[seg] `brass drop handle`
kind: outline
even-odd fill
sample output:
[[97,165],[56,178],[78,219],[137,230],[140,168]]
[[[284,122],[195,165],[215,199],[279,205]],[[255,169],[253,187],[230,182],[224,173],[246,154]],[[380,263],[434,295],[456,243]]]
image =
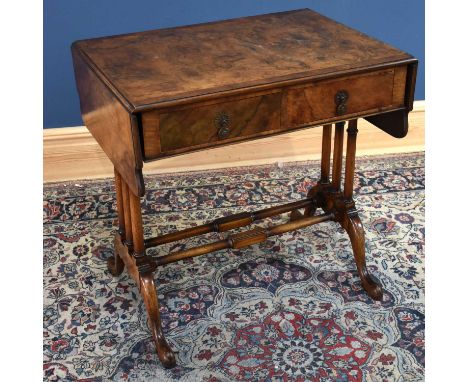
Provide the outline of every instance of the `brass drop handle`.
[[219,112],[215,118],[214,122],[215,126],[218,130],[218,138],[220,139],[224,139],[228,137],[230,132],[229,125],[230,127],[230,118],[228,114],[224,112]]
[[336,115],[341,115],[345,114],[347,110],[347,106],[346,103],[349,97],[348,92],[345,90],[341,90],[336,93],[335,97],[336,111]]

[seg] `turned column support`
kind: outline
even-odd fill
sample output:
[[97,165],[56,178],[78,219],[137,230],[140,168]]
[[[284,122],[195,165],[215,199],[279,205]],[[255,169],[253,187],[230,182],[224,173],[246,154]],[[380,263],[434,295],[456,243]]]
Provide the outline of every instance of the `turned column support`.
[[345,122],[339,122],[335,124],[334,150],[333,157],[332,187],[335,191],[339,191],[341,187],[342,162],[343,152],[344,128]]
[[357,126],[357,119],[349,121],[348,125],[347,134],[348,134],[347,139],[346,160],[345,169],[344,196],[346,201],[352,201],[354,181],[355,165],[356,144],[358,131]]
[[[119,172],[114,168],[115,183],[116,195],[117,206],[118,222],[118,232],[121,241],[125,241],[126,232],[125,229],[125,223],[123,203],[122,186],[123,181]],[[113,276],[119,276],[123,271],[125,266],[123,261],[119,255],[119,253],[114,247],[114,256],[108,259],[107,262],[108,269]]]
[[133,245],[134,255],[135,259],[141,258],[145,256],[144,234],[143,229],[143,223],[142,219],[140,198],[131,192],[129,194],[129,202],[131,218],[131,227],[133,238]]
[[140,197],[130,192],[129,195],[130,200],[131,226],[133,237],[133,256],[139,271],[141,274],[152,272],[157,268],[154,262],[149,256],[146,256],[146,250],[144,236]]
[[322,142],[321,165],[321,175],[320,182],[327,185],[330,181],[329,177],[330,175],[330,165],[331,147],[332,129],[332,125],[328,124],[323,126]]
[[[332,131],[332,124],[323,125],[322,140],[321,167],[320,184],[326,185],[330,184],[330,175],[331,153]],[[304,213],[303,215],[295,211],[295,215],[291,215],[291,220],[296,220],[302,217],[309,217],[314,215],[316,211],[318,205],[315,196],[314,192],[315,188],[312,188],[307,196],[313,200],[311,204],[304,209]]]
[[130,194],[128,185],[122,179],[122,201],[124,213],[124,217],[125,237],[124,243],[128,248],[130,253],[133,253],[133,238],[132,223],[132,219],[130,205]]
[[118,231],[120,235],[122,241],[125,241],[125,223],[123,203],[122,186],[122,179],[120,173],[114,168],[115,185],[116,193],[116,199],[118,218]]

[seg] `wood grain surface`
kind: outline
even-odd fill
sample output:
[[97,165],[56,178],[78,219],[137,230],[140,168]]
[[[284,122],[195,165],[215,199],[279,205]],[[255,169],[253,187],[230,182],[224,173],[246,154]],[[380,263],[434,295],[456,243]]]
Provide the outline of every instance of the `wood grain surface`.
[[80,105],[82,117],[88,129],[111,161],[116,169],[125,180],[134,193],[140,196],[144,194],[144,184],[141,170],[143,166],[136,117],[130,114],[99,79],[86,63],[79,52],[74,49],[72,50],[77,87],[80,97]]
[[[361,116],[367,116],[399,108],[404,108],[406,83],[406,66],[373,71],[331,79],[314,81],[310,82],[305,85],[287,86],[282,89],[272,90],[268,93],[234,97],[223,97],[216,100],[201,102],[170,108],[142,112],[141,124],[144,160],[148,161],[179,154],[280,133],[300,127],[322,125],[329,122]],[[386,131],[395,136],[399,135],[401,121],[406,121],[406,113],[397,120],[392,120],[391,128]],[[336,94],[345,90],[347,97],[342,114],[337,111]],[[219,116],[225,116],[225,135],[220,135],[221,129],[216,123]],[[378,120],[378,126],[383,123]]]
[[[280,130],[281,96],[280,92],[256,97],[252,97],[230,102],[222,102],[217,104],[167,112],[160,115],[159,132],[162,152],[171,151],[182,148],[197,148],[205,144],[234,140],[238,137],[248,137],[262,132]],[[216,122],[220,116],[226,116],[226,136],[220,137],[219,133],[220,129]]]
[[[403,96],[396,99],[394,104],[393,94],[394,84],[394,69],[373,71],[373,72],[329,80],[318,81],[304,86],[296,86],[285,90],[283,101],[284,109],[282,114],[283,124],[290,127],[309,124],[315,121],[331,119],[337,116],[336,109],[335,95],[341,90],[345,90],[348,95],[345,115],[365,112],[369,113],[381,111],[389,108],[402,106],[404,102]],[[405,84],[405,78],[398,78],[399,83]]]
[[396,62],[412,60],[412,56],[308,9],[270,14],[181,27],[148,31],[138,33],[79,41],[74,45],[87,57],[99,76],[116,92],[118,98],[132,111],[141,110],[188,97],[201,97],[211,94],[239,89],[244,92],[255,86],[267,86],[271,83],[338,74]]

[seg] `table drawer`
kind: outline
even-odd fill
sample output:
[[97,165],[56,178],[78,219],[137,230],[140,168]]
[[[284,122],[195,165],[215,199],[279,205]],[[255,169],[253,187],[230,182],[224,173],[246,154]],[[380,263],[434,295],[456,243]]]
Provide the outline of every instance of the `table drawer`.
[[188,151],[194,149],[222,144],[227,142],[241,140],[246,137],[257,135],[280,128],[281,92],[276,92],[263,95],[206,105],[191,105],[184,108],[159,112],[155,111],[143,114],[142,119],[145,157],[149,159],[155,156]]
[[376,111],[380,111],[384,109],[403,106],[406,76],[406,66],[404,66],[340,78],[318,81],[310,84],[292,87],[287,89],[284,94],[282,124],[286,128],[310,124],[339,117],[355,114]]

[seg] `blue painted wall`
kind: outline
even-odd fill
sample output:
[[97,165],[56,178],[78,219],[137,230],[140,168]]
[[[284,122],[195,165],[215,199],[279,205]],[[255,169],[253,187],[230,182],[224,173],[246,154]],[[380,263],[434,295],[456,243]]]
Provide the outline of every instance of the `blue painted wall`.
[[410,53],[420,60],[415,98],[419,100],[424,99],[424,0],[323,0],[307,1],[285,0],[238,0],[234,1],[210,0],[169,0],[165,1],[153,0],[82,0],[76,1],[44,0],[44,128],[75,126],[83,124],[80,114],[78,97],[75,86],[70,50],[70,45],[74,40],[117,34],[239,17],[302,8],[310,8]]

